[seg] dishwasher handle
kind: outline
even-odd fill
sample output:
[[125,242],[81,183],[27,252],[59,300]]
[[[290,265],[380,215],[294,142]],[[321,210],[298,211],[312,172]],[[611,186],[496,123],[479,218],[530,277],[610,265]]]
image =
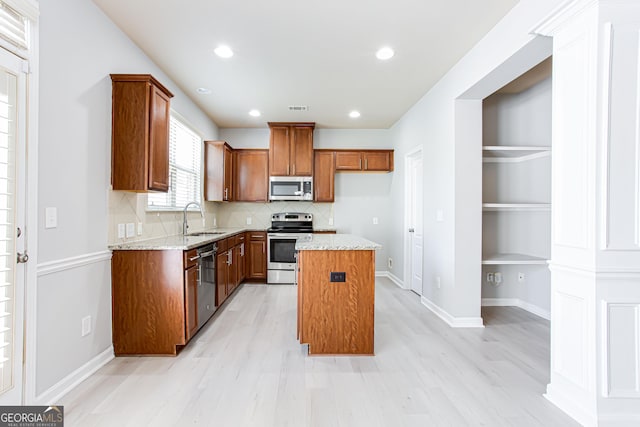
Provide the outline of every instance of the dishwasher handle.
[[199,254],[199,257],[202,258],[208,257],[214,255],[218,251],[214,249],[214,250],[209,251],[205,252]]

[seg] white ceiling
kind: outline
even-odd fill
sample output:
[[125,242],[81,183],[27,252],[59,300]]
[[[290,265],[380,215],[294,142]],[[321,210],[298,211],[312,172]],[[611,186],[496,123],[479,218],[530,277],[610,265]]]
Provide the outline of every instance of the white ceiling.
[[[514,6],[517,0],[325,0],[313,2],[304,0],[93,0],[101,9],[221,127],[265,127],[267,121],[313,121],[323,128],[389,128],[418,100],[480,39]],[[392,47],[396,53],[390,61],[382,62],[375,57],[376,50],[384,45]],[[231,59],[221,59],[212,52],[220,44],[229,45],[236,53]],[[289,112],[289,105],[309,105],[309,112]],[[211,88],[211,95],[201,95],[195,92],[198,87]],[[248,111],[255,108],[262,112],[262,117],[255,118],[248,115]],[[363,114],[357,119],[348,118],[348,113],[355,109]]]

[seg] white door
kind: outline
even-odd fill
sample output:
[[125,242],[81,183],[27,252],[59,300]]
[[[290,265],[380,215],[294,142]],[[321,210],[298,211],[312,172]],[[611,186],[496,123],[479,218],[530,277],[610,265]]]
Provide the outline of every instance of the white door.
[[25,228],[26,142],[26,75],[23,71],[24,60],[0,48],[0,405],[15,405],[23,403],[23,364],[25,271],[23,263],[27,261],[26,250]]
[[406,202],[408,215],[408,225],[410,256],[408,257],[409,263],[409,277],[411,290],[421,296],[423,292],[422,290],[423,278],[423,174],[423,167],[422,152],[420,151],[408,157],[408,189]]

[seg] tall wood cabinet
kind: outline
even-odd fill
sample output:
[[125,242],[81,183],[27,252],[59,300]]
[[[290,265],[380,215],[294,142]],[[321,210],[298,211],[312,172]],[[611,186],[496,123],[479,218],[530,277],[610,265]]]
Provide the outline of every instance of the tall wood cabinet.
[[150,74],[112,74],[112,188],[116,190],[143,192],[154,191],[167,192],[169,187],[169,143],[170,99],[174,96]]
[[269,151],[257,149],[237,149],[235,152],[235,182],[234,186],[236,191],[235,197],[235,201],[258,202],[268,202],[269,161]]
[[224,141],[205,141],[205,150],[204,163],[205,175],[204,184],[205,200],[210,201],[233,201],[234,161],[234,154],[232,148]]
[[271,176],[311,176],[313,172],[313,134],[315,123],[291,123],[269,122],[270,132],[269,161]]
[[334,191],[335,185],[334,181],[335,177],[335,152],[330,150],[315,150],[314,155],[314,202],[334,202]]

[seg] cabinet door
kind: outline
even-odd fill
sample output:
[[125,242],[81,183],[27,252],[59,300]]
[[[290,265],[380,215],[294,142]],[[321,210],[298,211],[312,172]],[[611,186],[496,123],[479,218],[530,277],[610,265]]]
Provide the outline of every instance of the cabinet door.
[[164,192],[168,191],[169,185],[169,134],[170,112],[170,98],[156,87],[152,85],[150,87],[150,113],[149,136],[149,162],[148,185],[149,189]]
[[350,170],[357,171],[362,170],[362,153],[357,151],[337,151],[335,158],[335,170]]
[[224,175],[223,196],[223,200],[228,201],[233,201],[233,163],[233,151],[226,144],[224,147]]
[[369,171],[388,171],[393,170],[391,163],[391,153],[387,151],[380,152],[363,152],[364,164],[364,170]]
[[246,276],[246,245],[244,241],[239,245],[240,250],[239,261],[238,266],[239,264],[239,273],[238,282],[241,283],[245,280]]
[[258,240],[250,239],[248,245],[248,251],[249,255],[247,261],[247,270],[248,278],[253,279],[266,279],[267,274],[266,269],[266,239]]
[[290,156],[289,133],[289,127],[285,126],[275,126],[270,128],[269,168],[271,176],[288,176],[290,171]]
[[314,155],[314,201],[319,202],[334,202],[334,189],[335,185],[334,181],[335,177],[335,154],[331,151],[316,151]]
[[227,296],[228,269],[227,260],[227,252],[226,251],[217,254],[216,260],[217,280],[216,284],[217,292],[217,306],[219,306],[226,300]]
[[313,128],[309,127],[301,127],[295,126],[291,128],[291,151],[290,158],[291,160],[290,175],[295,176],[312,176],[313,170]]
[[231,294],[235,288],[237,284],[237,272],[235,256],[235,247],[230,247],[227,252],[228,273],[227,286],[227,295]]
[[197,332],[198,321],[197,306],[197,288],[198,270],[197,265],[186,270],[184,274],[185,296],[185,300],[184,304],[185,308],[186,330],[185,331],[187,341]]
[[268,163],[269,157],[268,150],[236,150],[236,178],[235,182],[236,194],[235,201],[264,202],[268,202],[268,192],[269,178]]

